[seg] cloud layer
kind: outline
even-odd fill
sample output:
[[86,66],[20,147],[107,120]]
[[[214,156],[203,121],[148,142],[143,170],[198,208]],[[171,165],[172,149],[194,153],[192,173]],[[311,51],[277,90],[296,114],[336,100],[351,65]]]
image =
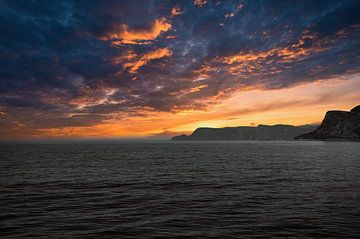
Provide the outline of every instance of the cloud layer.
[[[219,104],[237,92],[253,90],[275,90],[356,74],[360,69],[360,2],[355,0],[333,1],[210,1],[174,1],[170,0],[130,1],[78,1],[6,0],[0,2],[0,131],[4,132],[1,137],[17,137],[23,135],[41,135],[44,130],[61,130],[68,127],[93,127],[134,117],[149,117],[152,113],[180,114],[184,112],[205,111]],[[238,108],[246,107],[239,102]]]

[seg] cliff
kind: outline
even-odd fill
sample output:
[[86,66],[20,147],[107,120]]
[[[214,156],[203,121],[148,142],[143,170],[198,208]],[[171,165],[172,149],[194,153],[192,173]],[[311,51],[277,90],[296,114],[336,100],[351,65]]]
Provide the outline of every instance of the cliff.
[[294,139],[305,140],[360,140],[360,105],[352,109],[350,112],[346,111],[328,111],[325,116],[320,126],[315,130],[309,133],[306,133],[298,136]]
[[317,126],[307,125],[302,126],[282,125],[275,125],[271,126],[265,125],[260,125],[256,127],[241,126],[239,127],[215,128],[197,128],[190,136],[184,135],[176,136],[171,139],[175,141],[188,140],[293,140],[295,136],[314,130]]

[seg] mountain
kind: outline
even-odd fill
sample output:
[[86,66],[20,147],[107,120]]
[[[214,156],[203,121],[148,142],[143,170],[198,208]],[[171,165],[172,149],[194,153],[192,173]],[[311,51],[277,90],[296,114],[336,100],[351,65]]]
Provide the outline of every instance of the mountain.
[[305,140],[360,140],[360,105],[358,105],[349,112],[347,111],[328,111],[325,116],[320,126],[315,130],[309,133],[306,133],[298,136],[294,139]]
[[173,137],[172,140],[176,141],[189,140],[293,140],[295,136],[314,130],[318,126],[306,125],[302,126],[282,125],[275,125],[271,126],[267,125],[260,125],[256,127],[244,126],[237,127],[217,128],[199,128],[194,131],[191,135],[182,135]]

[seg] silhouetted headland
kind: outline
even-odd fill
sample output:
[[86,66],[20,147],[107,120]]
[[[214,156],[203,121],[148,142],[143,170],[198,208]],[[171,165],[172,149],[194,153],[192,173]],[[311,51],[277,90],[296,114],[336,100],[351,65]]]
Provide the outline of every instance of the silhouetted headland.
[[190,135],[182,135],[173,137],[172,140],[176,141],[187,140],[294,140],[294,137],[314,130],[318,126],[310,125],[297,126],[287,125],[260,125],[256,127],[244,126],[237,127],[215,128],[198,128]]
[[360,141],[360,104],[349,111],[328,111],[325,116],[320,126],[314,131],[297,136],[295,139],[304,140],[343,140]]

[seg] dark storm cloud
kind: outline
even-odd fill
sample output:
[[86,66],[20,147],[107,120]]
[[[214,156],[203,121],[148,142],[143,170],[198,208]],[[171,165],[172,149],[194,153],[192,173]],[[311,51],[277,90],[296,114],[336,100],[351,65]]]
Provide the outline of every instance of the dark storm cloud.
[[[234,91],[252,87],[273,88],[289,87],[302,82],[309,82],[359,71],[360,59],[360,1],[237,1],[162,1],[48,1],[10,0],[0,2],[0,111],[6,114],[0,115],[0,121],[11,123],[16,122],[27,124],[35,128],[93,125],[110,118],[112,113],[120,114],[125,117],[141,109],[175,112],[184,109],[203,109]],[[28,120],[22,112],[28,112]]]

